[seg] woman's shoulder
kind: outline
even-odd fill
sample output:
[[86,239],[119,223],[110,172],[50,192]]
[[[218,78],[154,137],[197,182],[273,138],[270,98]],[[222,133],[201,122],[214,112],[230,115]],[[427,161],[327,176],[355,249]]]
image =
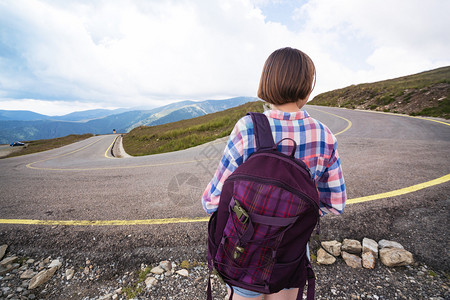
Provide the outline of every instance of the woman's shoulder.
[[334,139],[335,137],[333,133],[329,128],[327,125],[316,119],[310,116],[308,118],[310,123],[317,129],[324,131],[324,133],[333,137]]

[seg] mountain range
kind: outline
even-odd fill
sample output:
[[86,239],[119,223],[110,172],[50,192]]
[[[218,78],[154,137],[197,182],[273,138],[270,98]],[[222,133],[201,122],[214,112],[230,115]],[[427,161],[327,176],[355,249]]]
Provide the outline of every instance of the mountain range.
[[98,109],[71,113],[63,116],[49,116],[36,113],[29,111],[16,111],[0,110],[0,144],[6,144],[15,141],[25,141],[41,139],[47,139],[65,136],[71,134],[82,134],[86,133],[99,134],[105,134],[112,133],[113,129],[120,133],[125,133],[138,126],[150,126],[163,124],[196,117],[220,111],[241,105],[245,103],[257,100],[257,98],[249,97],[238,97],[224,100],[186,101],[182,101],[149,110],[140,110],[118,109],[114,110]]

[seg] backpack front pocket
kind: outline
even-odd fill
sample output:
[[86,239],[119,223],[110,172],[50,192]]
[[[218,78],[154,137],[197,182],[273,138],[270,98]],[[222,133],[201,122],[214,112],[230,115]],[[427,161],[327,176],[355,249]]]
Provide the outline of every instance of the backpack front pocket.
[[[230,202],[230,212],[215,259],[217,263],[216,267],[221,274],[230,279],[251,285],[255,285],[263,287],[267,285],[273,266],[275,262],[276,252],[287,226],[279,226],[271,224],[281,218],[274,218],[248,213],[241,206],[238,200],[233,198]],[[266,222],[270,224],[264,224],[268,219],[273,222]]]

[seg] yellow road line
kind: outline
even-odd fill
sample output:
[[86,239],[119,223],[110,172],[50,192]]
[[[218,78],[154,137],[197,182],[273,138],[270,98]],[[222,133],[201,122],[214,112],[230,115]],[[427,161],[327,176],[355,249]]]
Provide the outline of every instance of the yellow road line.
[[346,204],[351,204],[358,203],[387,198],[403,195],[417,191],[423,189],[444,183],[450,181],[450,174],[446,175],[430,181],[418,184],[404,188],[388,192],[367,196],[355,198],[347,200]]
[[[41,220],[19,219],[0,219],[0,224],[12,224],[35,225],[45,225],[80,226],[109,226],[113,225],[117,226],[126,225],[155,225],[181,223],[206,222],[210,219],[206,217],[207,218],[174,218],[158,219],[136,220],[107,220],[103,221],[75,220]],[[350,199],[347,200],[346,204],[352,204],[388,198],[403,195],[427,188],[450,181],[450,174],[448,174],[430,181],[404,188],[388,192],[372,195]],[[176,164],[197,162],[200,160],[190,161],[169,163],[139,166],[119,167],[113,167],[116,168],[132,168],[154,166],[159,166],[172,165]],[[41,168],[31,167],[32,164],[72,154],[100,141],[100,139],[84,147],[60,156],[55,157],[28,164],[27,167],[35,169],[39,169]],[[334,114],[318,110],[318,111],[338,117],[345,120],[348,124],[346,128],[334,135],[340,134],[346,131],[352,126],[352,122],[350,120]],[[441,123],[450,126],[450,124],[445,122],[426,118],[405,115],[391,114],[394,115],[416,118]],[[48,170],[93,170],[91,169],[45,169]],[[96,168],[99,169],[113,169],[111,168]],[[383,112],[375,112],[378,113],[385,113]]]
[[[403,114],[386,112],[379,111],[365,110],[355,109],[355,111],[373,113],[384,114],[393,116],[406,117],[430,121],[450,126],[450,123],[449,123],[442,121],[429,118],[430,117],[412,116]],[[334,107],[335,108],[343,109],[347,110],[349,109],[344,108]]]
[[157,219],[135,220],[103,220],[105,221],[98,220],[94,221],[84,220],[44,220],[22,219],[0,219],[0,224],[30,225],[40,225],[63,226],[112,226],[135,225],[160,225],[164,224],[185,223],[205,222],[209,220],[209,217],[204,217],[200,218],[177,218]]
[[348,130],[352,126],[352,122],[349,120],[341,116],[327,112],[314,108],[308,107],[308,109],[316,110],[317,111],[331,115],[342,119],[346,121],[348,125],[347,126],[345,129],[333,135],[335,135],[336,136],[343,133]]
[[[85,220],[44,220],[22,219],[0,219],[0,224],[31,225],[41,225],[64,226],[113,226],[136,225],[157,225],[166,224],[185,223],[206,222],[210,219],[207,217],[200,217],[196,218],[174,218],[156,219],[134,220],[103,220],[105,221],[97,220],[93,221]],[[450,174],[446,175],[430,181],[404,188],[388,192],[362,197],[355,198],[347,200],[347,204],[352,204],[376,200],[398,196],[410,193],[444,183],[450,181]]]
[[107,155],[107,154],[113,146],[116,140],[117,140],[119,136],[118,134],[111,144],[106,150],[104,156],[107,158],[112,159],[114,158]]
[[65,168],[67,169],[59,168],[48,168],[30,167],[30,168],[39,170],[60,171],[81,171],[104,170],[127,169],[128,169],[151,167],[167,166],[183,164],[196,163],[203,161],[217,159],[217,160],[221,158],[218,157],[216,158],[210,158],[191,160],[166,163],[152,164],[135,165],[125,166],[101,167],[95,168],[97,167],[89,168]]
[[34,164],[47,161],[50,160],[63,157],[80,151],[96,143],[97,143],[107,137],[105,136],[83,147],[67,153],[57,156],[41,160],[27,164],[26,167],[32,169],[36,169],[41,170],[44,168],[32,167],[33,163]]

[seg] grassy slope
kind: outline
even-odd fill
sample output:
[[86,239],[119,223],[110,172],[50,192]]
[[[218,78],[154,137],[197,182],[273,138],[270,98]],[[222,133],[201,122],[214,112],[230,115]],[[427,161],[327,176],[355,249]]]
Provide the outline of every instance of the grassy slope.
[[450,66],[441,68],[408,76],[378,82],[355,85],[321,94],[315,97],[309,104],[329,106],[336,106],[349,108],[370,109],[403,113],[414,115],[421,115],[447,118],[450,118]]
[[142,126],[134,129],[124,136],[123,141],[123,145],[126,152],[131,155],[137,156],[168,152],[180,150],[188,148],[221,138],[229,135],[236,122],[248,112],[263,112],[263,102],[258,101],[245,104],[237,107],[191,119],[155,126]]
[[92,134],[85,134],[81,135],[70,135],[63,137],[52,139],[46,139],[23,142],[27,145],[18,151],[14,151],[5,157],[10,157],[24,155],[39,152],[61,147],[70,144],[86,139],[93,136]]

